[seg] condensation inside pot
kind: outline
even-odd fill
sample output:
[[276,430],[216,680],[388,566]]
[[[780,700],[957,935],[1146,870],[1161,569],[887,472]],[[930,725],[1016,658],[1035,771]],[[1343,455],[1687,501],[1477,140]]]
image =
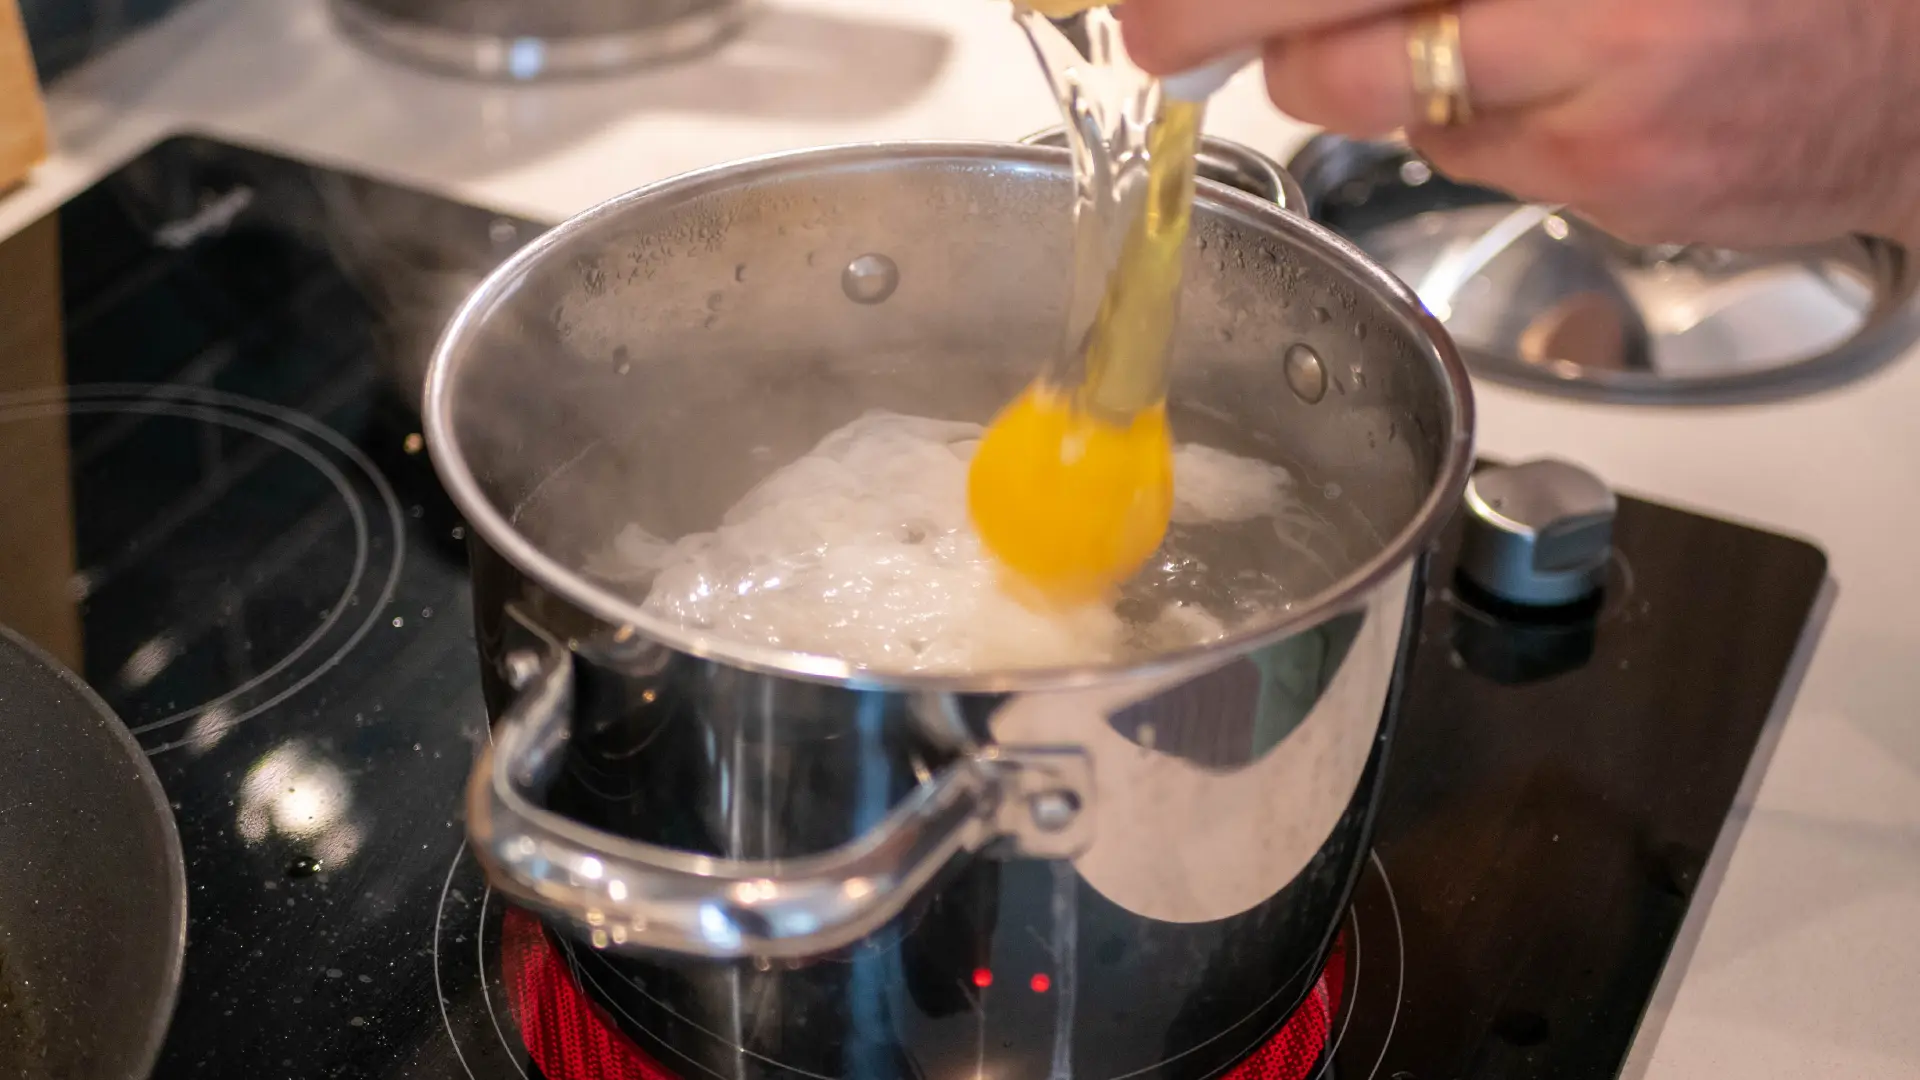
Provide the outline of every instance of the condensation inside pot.
[[[1417,511],[1439,451],[1438,395],[1407,332],[1356,301],[1357,286],[1203,205],[1196,224],[1170,401],[1176,438],[1185,445],[1175,489],[1184,508],[1164,549],[1106,610],[1035,622],[1002,597],[964,522],[964,460],[979,426],[1024,383],[1062,324],[1070,249],[1066,170],[928,162],[895,175],[855,170],[783,184],[779,192],[719,191],[572,257],[572,276],[525,290],[514,306],[537,312],[521,326],[553,359],[482,393],[502,413],[488,446],[519,442],[531,452],[502,454],[485,476],[501,491],[517,529],[556,559],[659,619],[736,641],[845,658],[875,670],[949,672],[1128,661],[1281,619],[1376,556]],[[740,592],[790,594],[791,604],[740,603]],[[1318,358],[1312,381],[1288,367],[1301,354]]]

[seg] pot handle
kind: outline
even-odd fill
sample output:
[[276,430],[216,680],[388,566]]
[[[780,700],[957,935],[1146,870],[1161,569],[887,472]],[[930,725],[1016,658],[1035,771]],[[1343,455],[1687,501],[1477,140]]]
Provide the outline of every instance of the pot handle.
[[538,805],[561,766],[570,733],[573,692],[573,654],[514,610],[510,616],[542,637],[544,649],[509,653],[505,669],[518,694],[500,718],[471,775],[466,798],[469,838],[494,888],[544,917],[568,924],[596,947],[625,952],[659,951],[702,958],[802,958],[854,944],[891,920],[952,859],[1004,838],[1014,854],[1038,858],[1072,858],[1091,842],[1092,769],[1077,747],[998,747],[959,758],[921,785],[865,834],[824,853],[791,859],[735,860],[647,844],[582,825]]

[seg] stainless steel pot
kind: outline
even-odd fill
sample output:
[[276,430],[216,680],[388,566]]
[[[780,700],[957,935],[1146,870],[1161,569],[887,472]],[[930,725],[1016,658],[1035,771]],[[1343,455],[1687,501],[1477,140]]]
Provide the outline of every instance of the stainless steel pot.
[[374,50],[424,68],[489,79],[524,80],[597,74],[635,68],[702,52],[727,40],[743,25],[750,11],[750,0],[329,0],[337,24],[349,37]]
[[583,570],[586,556],[631,521],[665,537],[707,528],[758,479],[870,407],[981,421],[1021,386],[1060,332],[1070,254],[1068,158],[1058,149],[919,142],[824,149],[727,165],[633,192],[569,221],[521,251],[469,298],[441,341],[428,376],[426,431],[437,469],[472,527],[478,633],[495,728],[468,790],[468,833],[496,888],[545,918],[587,988],[636,1042],[684,1073],[899,1076],[1208,1074],[1243,1057],[1312,984],[1360,867],[1424,548],[1459,499],[1470,461],[1470,391],[1450,342],[1401,285],[1339,239],[1270,203],[1203,182],[1170,408],[1181,437],[1291,466],[1306,516],[1296,602],[1214,645],[1125,668],[991,672],[963,678],[886,677],[831,658],[753,647],[664,621]]

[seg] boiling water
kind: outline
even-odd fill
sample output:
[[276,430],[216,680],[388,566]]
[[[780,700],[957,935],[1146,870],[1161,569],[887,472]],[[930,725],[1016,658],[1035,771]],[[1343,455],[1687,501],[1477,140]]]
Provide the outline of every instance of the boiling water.
[[641,597],[649,614],[735,642],[834,656],[875,672],[947,674],[1117,662],[1204,643],[1254,620],[1270,619],[1296,598],[1322,586],[1319,560],[1300,557],[1326,523],[1300,506],[1285,468],[1192,444],[1177,448],[1174,525],[1150,564],[1112,599],[1069,607],[1024,604],[1005,584],[968,523],[965,499],[967,467],[983,428],[975,424],[872,411],[828,436],[809,453],[771,474],[726,513],[717,529],[668,542],[632,524],[586,562],[589,574]]

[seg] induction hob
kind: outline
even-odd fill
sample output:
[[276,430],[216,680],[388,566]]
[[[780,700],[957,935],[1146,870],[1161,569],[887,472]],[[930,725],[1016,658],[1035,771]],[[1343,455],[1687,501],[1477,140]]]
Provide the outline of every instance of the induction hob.
[[[458,795],[486,725],[470,623],[462,526],[424,459],[414,398],[434,331],[477,277],[540,231],[530,222],[209,140],[180,137],[156,147],[0,248],[0,553],[0,616],[82,673],[136,733],[171,796],[186,850],[191,918],[183,990],[156,1076],[516,1078],[540,1076],[521,1030],[527,958],[510,948],[515,919],[487,889],[463,843]],[[1344,930],[1323,1053],[1304,1074],[1341,1080],[1617,1077],[1641,1065],[1832,594],[1822,554],[1797,541],[1631,499],[1621,500],[1610,584],[1584,618],[1525,619],[1455,595],[1451,535],[1438,556],[1369,863]]]

